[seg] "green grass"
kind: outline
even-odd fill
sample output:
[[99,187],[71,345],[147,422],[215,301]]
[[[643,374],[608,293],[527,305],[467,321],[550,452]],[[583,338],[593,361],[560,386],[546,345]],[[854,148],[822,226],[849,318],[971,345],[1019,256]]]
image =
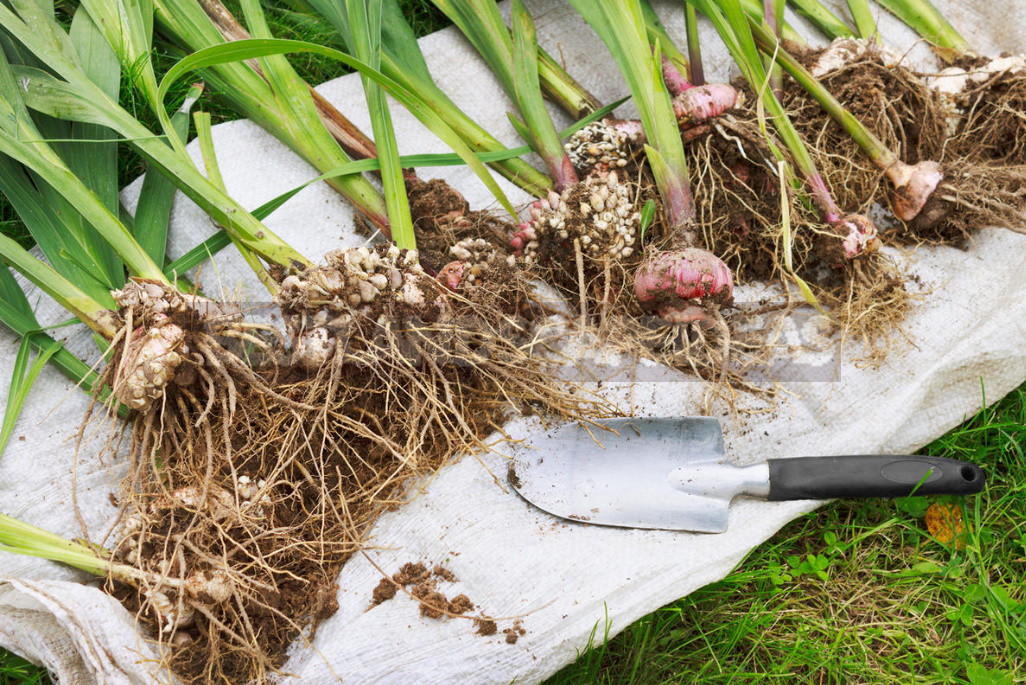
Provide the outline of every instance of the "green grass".
[[[596,625],[596,646],[551,679],[549,683],[726,683],[730,682],[815,683],[969,683],[977,685],[1019,682],[1009,674],[1026,672],[1026,385],[930,446],[928,453],[963,458],[983,465],[990,481],[983,496],[967,500],[970,536],[965,551],[949,549],[927,534],[919,505],[881,501],[828,505],[788,526],[749,555],[729,577],[652,613],[605,644],[603,624]],[[282,37],[331,43],[328,30],[268,2],[271,30]],[[52,682],[44,670],[0,649],[0,685],[32,685]],[[446,22],[428,0],[405,0],[407,15],[420,36],[441,28]],[[317,84],[345,73],[337,64],[308,56],[294,62],[301,76]],[[24,239],[26,235],[5,201],[0,197],[0,231]],[[141,161],[126,152],[120,160],[123,185],[143,171]],[[234,118],[207,94],[200,106],[217,120]],[[158,72],[165,70],[174,58],[158,51]],[[155,126],[140,105],[132,110]],[[76,3],[63,1],[57,5],[65,11]]]

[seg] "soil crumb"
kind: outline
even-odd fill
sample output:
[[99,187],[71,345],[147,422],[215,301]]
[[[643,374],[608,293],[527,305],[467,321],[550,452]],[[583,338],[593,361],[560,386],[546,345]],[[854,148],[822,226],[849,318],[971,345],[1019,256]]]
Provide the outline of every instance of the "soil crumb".
[[[460,617],[476,608],[474,602],[465,594],[457,594],[450,599],[438,589],[437,582],[458,582],[456,575],[439,563],[433,566],[420,562],[406,562],[390,577],[384,577],[373,590],[371,608],[394,598],[402,587],[419,604],[420,616],[432,619],[439,619]],[[465,617],[473,622],[475,634],[485,637],[497,635],[500,631],[497,621],[484,613],[477,617]],[[527,632],[518,618],[507,628],[501,630],[506,644],[514,644]]]
[[421,583],[430,579],[430,575],[424,564],[420,563],[405,563],[397,573],[392,576],[392,580],[396,583],[402,586]]
[[445,595],[433,589],[431,584],[425,583],[415,587],[411,592],[420,602],[420,612],[422,616],[434,619],[440,619],[446,614],[449,603]]
[[453,582],[457,581],[457,578],[451,571],[440,565],[436,565],[432,572],[435,577],[447,582]]
[[388,578],[383,578],[375,588],[372,595],[372,606],[380,605],[383,602],[394,598],[397,592],[399,586],[392,580]]
[[520,636],[526,635],[526,631],[523,627],[520,619],[514,621],[513,626],[502,631],[505,635],[505,640],[507,644],[516,644]]
[[474,619],[477,634],[484,636],[490,636],[496,634],[497,630],[497,625],[495,621],[486,617]]
[[459,594],[451,599],[448,604],[448,612],[456,615],[460,615],[473,609],[474,605],[468,597],[464,594]]

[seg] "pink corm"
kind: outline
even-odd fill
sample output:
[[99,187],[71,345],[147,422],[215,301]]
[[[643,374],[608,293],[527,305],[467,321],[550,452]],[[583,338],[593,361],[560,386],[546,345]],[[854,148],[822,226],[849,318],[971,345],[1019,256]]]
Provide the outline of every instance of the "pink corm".
[[687,125],[703,121],[719,115],[735,106],[738,95],[736,90],[728,84],[719,83],[696,86],[689,82],[666,55],[662,55],[661,65],[664,82],[672,98],[673,109],[679,124]]
[[728,305],[732,301],[733,281],[730,270],[723,261],[708,251],[693,247],[658,253],[642,264],[635,273],[634,282],[635,293],[642,306],[657,313],[666,323],[681,324],[696,322],[708,324],[713,322],[712,313],[720,307]]
[[880,246],[877,229],[874,223],[865,216],[857,214],[851,214],[842,218],[835,228],[842,232],[847,230],[847,235],[842,236],[842,245],[845,257],[850,259],[876,251]]
[[675,115],[680,125],[687,125],[703,121],[719,115],[735,106],[737,99],[737,93],[734,88],[726,84],[717,83],[689,88],[674,97],[672,103]]

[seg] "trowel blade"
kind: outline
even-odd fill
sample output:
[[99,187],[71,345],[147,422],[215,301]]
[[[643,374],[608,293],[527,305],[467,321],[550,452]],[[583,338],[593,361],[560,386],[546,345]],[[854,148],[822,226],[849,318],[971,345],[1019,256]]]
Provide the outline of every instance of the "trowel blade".
[[601,420],[595,425],[567,424],[514,446],[509,474],[510,484],[528,501],[547,512],[563,518],[589,523],[625,527],[723,533],[727,526],[730,496],[712,496],[686,493],[673,484],[671,476],[683,467],[700,465],[703,478],[716,478],[721,470],[725,479],[735,467],[726,462],[720,425],[714,418],[622,418]]

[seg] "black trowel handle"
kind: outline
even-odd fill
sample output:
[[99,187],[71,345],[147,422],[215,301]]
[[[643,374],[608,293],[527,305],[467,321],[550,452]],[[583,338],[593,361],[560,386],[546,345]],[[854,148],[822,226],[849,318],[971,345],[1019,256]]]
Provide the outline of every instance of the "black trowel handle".
[[770,485],[767,499],[771,501],[811,499],[885,497],[904,497],[914,493],[916,496],[944,494],[965,495],[978,493],[984,488],[985,475],[978,466],[958,460],[927,456],[903,455],[869,455],[862,456],[812,457],[768,460]]

